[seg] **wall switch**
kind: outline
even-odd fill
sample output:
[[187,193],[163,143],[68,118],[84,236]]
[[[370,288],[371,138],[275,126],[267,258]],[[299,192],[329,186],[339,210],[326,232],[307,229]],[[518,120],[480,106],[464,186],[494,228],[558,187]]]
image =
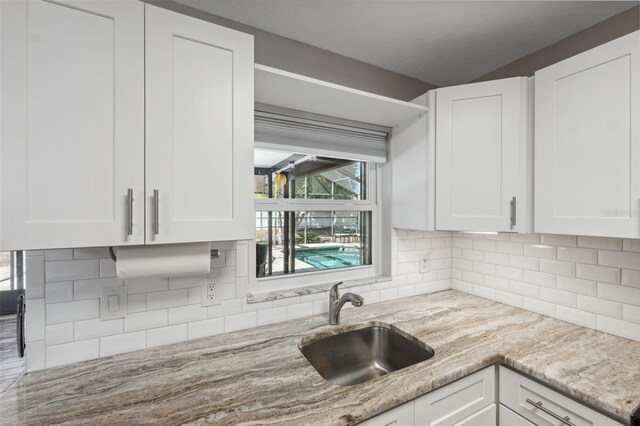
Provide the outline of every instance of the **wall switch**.
[[126,317],[128,307],[127,300],[127,288],[124,284],[120,286],[106,287],[100,289],[100,316],[101,320],[106,320]]
[[208,277],[203,281],[202,288],[202,306],[210,306],[218,304],[216,284],[212,277]]
[[430,266],[431,251],[427,253],[422,255],[420,259],[419,266],[419,272],[423,274],[429,272]]

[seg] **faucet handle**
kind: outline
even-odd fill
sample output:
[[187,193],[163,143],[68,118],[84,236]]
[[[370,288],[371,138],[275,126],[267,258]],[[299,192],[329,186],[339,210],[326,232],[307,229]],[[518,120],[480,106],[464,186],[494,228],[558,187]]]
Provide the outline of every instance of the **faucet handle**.
[[333,285],[330,289],[330,293],[337,293],[338,291],[338,286],[339,286],[344,283],[342,281]]

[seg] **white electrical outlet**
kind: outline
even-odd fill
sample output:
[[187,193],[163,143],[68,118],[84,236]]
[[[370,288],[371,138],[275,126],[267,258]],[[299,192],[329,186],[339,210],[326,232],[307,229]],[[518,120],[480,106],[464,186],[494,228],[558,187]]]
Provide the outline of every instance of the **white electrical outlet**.
[[423,274],[429,272],[430,266],[431,251],[427,253],[422,255],[419,265],[419,272]]
[[218,304],[216,289],[216,283],[212,278],[208,277],[203,281],[202,288],[202,306],[210,306]]

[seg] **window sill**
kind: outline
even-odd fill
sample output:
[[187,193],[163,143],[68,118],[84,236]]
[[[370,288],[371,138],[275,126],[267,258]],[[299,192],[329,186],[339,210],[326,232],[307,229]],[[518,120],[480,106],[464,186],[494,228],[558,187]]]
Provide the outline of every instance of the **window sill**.
[[[278,290],[269,290],[258,292],[248,292],[246,298],[248,304],[258,303],[289,298],[310,294],[326,292],[330,290],[331,286],[335,284],[335,279],[330,282],[317,284],[311,286],[290,288]],[[377,283],[391,280],[391,276],[380,275],[368,277],[344,280],[340,288],[348,288],[357,286]]]

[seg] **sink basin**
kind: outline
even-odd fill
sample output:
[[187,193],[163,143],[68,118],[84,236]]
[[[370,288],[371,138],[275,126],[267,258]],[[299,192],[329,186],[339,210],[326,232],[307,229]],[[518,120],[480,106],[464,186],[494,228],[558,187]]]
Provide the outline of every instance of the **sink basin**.
[[347,386],[358,384],[374,378],[382,376],[429,359],[434,356],[434,350],[426,344],[388,324],[377,324],[355,330],[349,331],[312,341],[300,343],[299,348],[308,361],[324,379],[336,385]]

